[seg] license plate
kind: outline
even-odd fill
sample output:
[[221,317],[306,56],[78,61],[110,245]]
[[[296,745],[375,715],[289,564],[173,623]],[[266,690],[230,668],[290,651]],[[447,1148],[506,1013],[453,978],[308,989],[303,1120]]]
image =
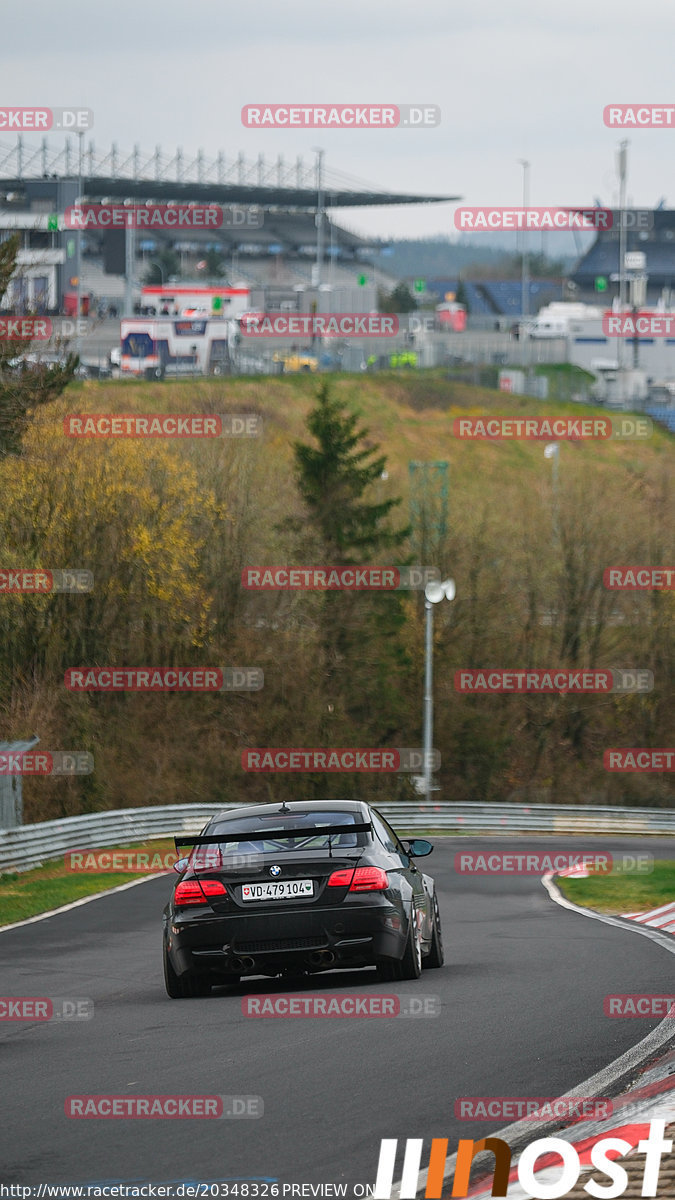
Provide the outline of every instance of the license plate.
[[314,891],[314,885],[312,880],[290,880],[246,884],[242,885],[241,892],[242,901],[278,900],[308,896],[312,896]]

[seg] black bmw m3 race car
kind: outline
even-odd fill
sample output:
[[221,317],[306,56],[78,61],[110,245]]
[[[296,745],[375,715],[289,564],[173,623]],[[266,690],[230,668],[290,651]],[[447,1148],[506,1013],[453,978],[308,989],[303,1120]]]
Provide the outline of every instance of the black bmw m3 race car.
[[360,801],[311,801],[258,805],[229,810],[211,819],[199,837],[176,838],[176,848],[191,847],[189,854],[175,864],[180,876],[164,912],[163,958],[166,990],[171,999],[209,994],[213,985],[234,984],[244,976],[313,973],[332,969],[377,966],[381,980],[417,979],[423,968],[439,968],[444,962],[438,903],[433,879],[419,870],[414,860],[430,854],[434,847],[424,839],[401,840],[380,814]]

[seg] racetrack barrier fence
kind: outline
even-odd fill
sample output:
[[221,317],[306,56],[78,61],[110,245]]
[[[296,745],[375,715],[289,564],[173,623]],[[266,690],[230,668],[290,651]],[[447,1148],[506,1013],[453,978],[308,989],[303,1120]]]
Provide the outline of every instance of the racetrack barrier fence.
[[[542,833],[558,835],[612,835],[616,834],[651,835],[675,834],[675,811],[666,809],[436,801],[422,803],[402,801],[378,804],[377,809],[401,834],[429,832],[446,833]],[[25,870],[59,858],[71,850],[92,849],[136,843],[183,834],[197,834],[212,816],[242,806],[192,803],[188,804],[133,808],[91,813],[17,827],[0,831],[0,874]]]

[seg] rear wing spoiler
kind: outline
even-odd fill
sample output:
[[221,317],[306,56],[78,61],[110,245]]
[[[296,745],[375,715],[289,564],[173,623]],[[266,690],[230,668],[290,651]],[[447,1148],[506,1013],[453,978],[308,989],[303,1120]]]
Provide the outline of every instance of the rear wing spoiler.
[[257,841],[265,839],[276,839],[280,837],[317,836],[326,835],[330,836],[347,833],[372,832],[372,822],[362,822],[329,826],[299,827],[287,827],[264,830],[250,830],[245,833],[229,834],[207,837],[198,836],[190,837],[175,837],[174,842],[177,852],[183,847],[218,845],[230,842],[249,841]]

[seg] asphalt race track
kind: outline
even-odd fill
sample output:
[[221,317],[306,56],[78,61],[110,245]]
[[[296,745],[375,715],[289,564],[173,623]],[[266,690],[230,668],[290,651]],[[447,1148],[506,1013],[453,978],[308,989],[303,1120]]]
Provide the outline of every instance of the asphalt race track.
[[[441,1015],[427,1018],[250,1019],[241,1014],[242,995],[290,991],[286,983],[262,979],[200,999],[171,1001],[164,994],[161,964],[161,911],[173,879],[165,876],[48,919],[0,934],[0,959],[4,996],[90,997],[95,1003],[94,1019],[68,1023],[0,1022],[3,1103],[1,1132],[3,1179],[13,1183],[158,1182],[264,1177],[285,1183],[374,1182],[381,1137],[449,1137],[451,1153],[459,1138],[496,1134],[500,1124],[457,1121],[453,1102],[460,1096],[557,1096],[573,1088],[633,1045],[660,1022],[650,1019],[607,1019],[602,1012],[606,993],[667,993],[672,990],[673,958],[645,937],[581,917],[552,903],[537,876],[459,876],[452,867],[455,850],[615,850],[673,857],[673,839],[436,838],[434,854],[423,865],[437,880],[447,964],[412,983],[379,984],[373,972],[330,973],[307,980],[302,992],[365,992],[442,997]],[[99,1094],[239,1094],[263,1096],[265,1111],[259,1120],[69,1120],[63,1111],[66,1095]]]

